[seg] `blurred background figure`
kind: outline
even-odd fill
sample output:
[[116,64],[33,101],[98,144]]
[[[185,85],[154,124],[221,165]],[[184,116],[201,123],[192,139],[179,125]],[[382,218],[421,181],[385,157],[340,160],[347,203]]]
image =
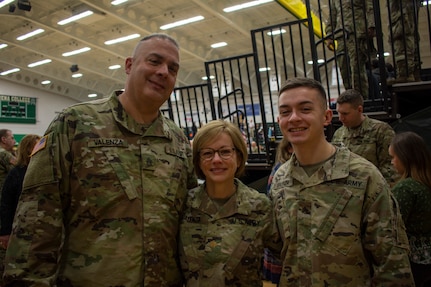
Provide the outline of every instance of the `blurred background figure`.
[[4,181],[7,175],[16,163],[16,159],[14,151],[14,147],[16,143],[12,131],[8,129],[0,129],[0,191]]
[[[264,254],[263,271],[264,275],[264,279],[270,281],[275,284],[279,284],[282,267],[282,263],[279,258],[279,256],[274,256],[270,249],[266,248],[265,247]],[[277,147],[275,159],[275,163],[268,179],[267,193],[269,193],[273,177],[276,172],[280,166],[288,160],[289,160],[293,152],[293,149],[290,143],[286,138],[282,138]]]
[[416,287],[427,286],[431,286],[431,155],[423,138],[413,132],[404,132],[395,135],[389,147],[389,153],[392,158],[392,163],[396,170],[402,177],[393,188],[392,191],[398,202],[401,214],[406,227],[407,234],[410,245],[410,258],[412,270],[415,281]]
[[419,36],[418,31],[418,12],[421,4],[421,0],[410,0],[406,1],[394,0],[388,0],[388,10],[390,14],[390,23],[389,28],[391,32],[390,35],[390,43],[393,47],[396,70],[396,79],[387,82],[389,84],[420,81],[420,67],[418,51]]
[[[242,183],[238,178],[244,173],[247,156],[247,146],[237,125],[221,120],[216,120],[208,123],[197,132],[193,142],[193,162],[198,179],[205,180],[201,185],[189,191],[186,207],[180,227],[180,243],[179,248],[181,265],[186,282],[186,286],[262,286],[261,266],[264,248],[276,242],[276,232],[270,200],[266,196]],[[275,252],[279,252],[279,246],[274,245]]]
[[4,268],[3,263],[5,252],[9,238],[12,229],[12,225],[20,194],[21,194],[23,180],[29,163],[32,151],[35,145],[40,139],[40,135],[30,134],[22,138],[22,139],[18,146],[16,166],[10,170],[4,182],[1,193],[0,216],[1,221],[0,236],[0,264],[1,268],[0,272],[2,273]]
[[364,99],[368,99],[369,89],[366,65],[370,57],[374,53],[371,39],[375,36],[375,30],[373,6],[373,1],[367,0],[335,0],[330,2],[330,14],[329,18],[326,22],[326,35],[333,34],[333,37],[327,39],[325,43],[330,50],[336,50],[337,63],[340,71],[345,89],[356,89],[363,95]]
[[392,127],[387,123],[367,116],[364,112],[364,100],[361,94],[353,89],[343,91],[337,99],[337,110],[339,118],[343,125],[335,131],[331,141],[335,144],[342,144],[347,147],[351,151],[363,157],[375,165],[386,179],[388,183],[392,186],[397,178],[397,176],[391,164],[391,158],[388,152],[388,148],[395,133]]

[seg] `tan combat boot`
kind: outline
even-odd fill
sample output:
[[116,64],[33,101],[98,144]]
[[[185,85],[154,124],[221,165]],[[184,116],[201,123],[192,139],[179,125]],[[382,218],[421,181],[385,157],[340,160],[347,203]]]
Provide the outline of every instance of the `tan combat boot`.
[[391,79],[387,81],[387,85],[391,85],[399,83],[415,82],[415,76],[413,73],[413,71],[409,71],[408,67],[406,65],[405,61],[398,61],[396,66],[397,70],[398,71],[397,76],[395,79]]

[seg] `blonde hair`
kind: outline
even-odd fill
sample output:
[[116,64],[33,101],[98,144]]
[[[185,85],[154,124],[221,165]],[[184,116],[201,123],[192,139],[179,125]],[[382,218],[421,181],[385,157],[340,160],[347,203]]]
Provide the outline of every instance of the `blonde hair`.
[[222,120],[214,120],[201,127],[198,131],[193,139],[193,162],[194,166],[197,176],[201,179],[205,179],[205,176],[203,172],[200,167],[200,157],[199,153],[202,147],[209,142],[216,139],[222,132],[229,135],[232,140],[234,147],[238,157],[239,166],[235,174],[236,177],[239,177],[243,175],[245,169],[245,165],[248,156],[247,151],[247,147],[245,141],[241,132],[238,127],[232,123]]

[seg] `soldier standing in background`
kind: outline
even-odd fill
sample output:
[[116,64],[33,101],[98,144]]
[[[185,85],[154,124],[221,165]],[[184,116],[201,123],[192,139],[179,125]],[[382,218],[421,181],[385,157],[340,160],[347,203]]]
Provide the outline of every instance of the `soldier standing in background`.
[[337,99],[337,110],[339,118],[343,125],[336,130],[332,138],[332,143],[337,144],[341,143],[351,151],[365,158],[376,166],[391,186],[393,185],[398,177],[391,163],[391,157],[388,152],[388,148],[395,134],[395,132],[389,124],[369,117],[363,114],[363,99],[361,95],[358,91],[352,89],[343,92]]
[[323,128],[331,123],[332,111],[327,108],[326,92],[320,82],[307,78],[294,78],[286,82],[280,90],[279,99],[279,124],[283,135],[292,145],[294,152],[290,160],[281,166],[274,176],[270,192],[278,226],[283,242],[281,257],[283,264],[279,286],[343,286],[347,287],[368,286],[414,286],[408,255],[409,246],[404,225],[395,201],[385,180],[375,166],[363,158],[351,152],[346,147],[337,147],[327,142]]
[[177,247],[177,232],[188,189],[197,186],[197,181],[193,169],[190,144],[183,131],[172,122],[161,115],[159,108],[169,97],[174,87],[179,66],[179,47],[175,40],[164,34],[153,34],[142,39],[137,45],[132,56],[125,60],[126,83],[124,91],[118,96],[114,93],[111,97],[75,105],[62,111],[51,124],[44,136],[35,147],[25,178],[6,255],[4,278],[7,286],[113,286],[134,287],[182,286],[182,278],[178,264]]
[[420,73],[419,52],[417,49],[417,43],[419,43],[418,24],[418,13],[421,1],[417,0],[388,0],[388,6],[390,14],[390,23],[389,28],[391,32],[390,37],[390,42],[393,47],[394,56],[396,64],[396,79],[392,81],[388,81],[389,84],[408,82],[420,81]]
[[7,176],[8,172],[13,168],[16,163],[16,157],[13,150],[16,143],[12,131],[8,129],[0,129],[0,191],[4,181]]
[[332,50],[336,48],[337,61],[343,81],[344,89],[356,89],[361,92],[365,99],[368,99],[369,88],[367,71],[366,70],[366,65],[372,52],[370,44],[370,38],[374,37],[375,33],[374,14],[372,0],[330,0],[330,14],[329,18],[326,22],[326,34],[333,34],[333,37],[328,38],[325,42],[328,47]]

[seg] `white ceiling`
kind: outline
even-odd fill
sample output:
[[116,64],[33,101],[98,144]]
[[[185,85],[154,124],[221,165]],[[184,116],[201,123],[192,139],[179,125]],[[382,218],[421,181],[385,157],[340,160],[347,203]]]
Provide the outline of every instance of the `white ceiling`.
[[[112,0],[46,0],[31,2],[31,11],[24,11],[17,8],[12,14],[7,6],[0,9],[0,44],[5,43],[9,46],[0,50],[0,72],[16,67],[21,68],[20,72],[3,76],[3,79],[45,90],[81,101],[88,100],[88,93],[96,93],[101,97],[108,95],[114,90],[121,89],[125,80],[124,65],[125,58],[130,55],[138,39],[107,46],[105,41],[135,33],[139,33],[142,37],[155,32],[164,32],[177,39],[181,48],[181,67],[177,82],[178,87],[203,83],[201,77],[205,75],[204,62],[248,53],[252,52],[250,30],[294,20],[294,16],[275,1],[239,11],[228,13],[223,12],[223,8],[246,2],[246,0],[132,0],[117,6],[110,5]],[[57,22],[71,16],[74,10],[81,9],[83,5],[90,8],[95,14],[77,22],[59,26]],[[164,31],[160,30],[159,26],[201,14],[206,18],[202,21]],[[16,41],[16,37],[41,27],[46,32],[23,41]],[[91,47],[90,52],[63,58],[62,53],[84,47]],[[77,64],[83,77],[74,79],[69,69],[72,64]],[[32,68],[26,65],[47,58],[52,59],[51,63]],[[223,41],[227,42],[229,46],[213,49],[209,45]],[[123,67],[116,70],[109,70],[108,66],[119,64]],[[52,82],[43,86],[40,82],[47,79]]]

